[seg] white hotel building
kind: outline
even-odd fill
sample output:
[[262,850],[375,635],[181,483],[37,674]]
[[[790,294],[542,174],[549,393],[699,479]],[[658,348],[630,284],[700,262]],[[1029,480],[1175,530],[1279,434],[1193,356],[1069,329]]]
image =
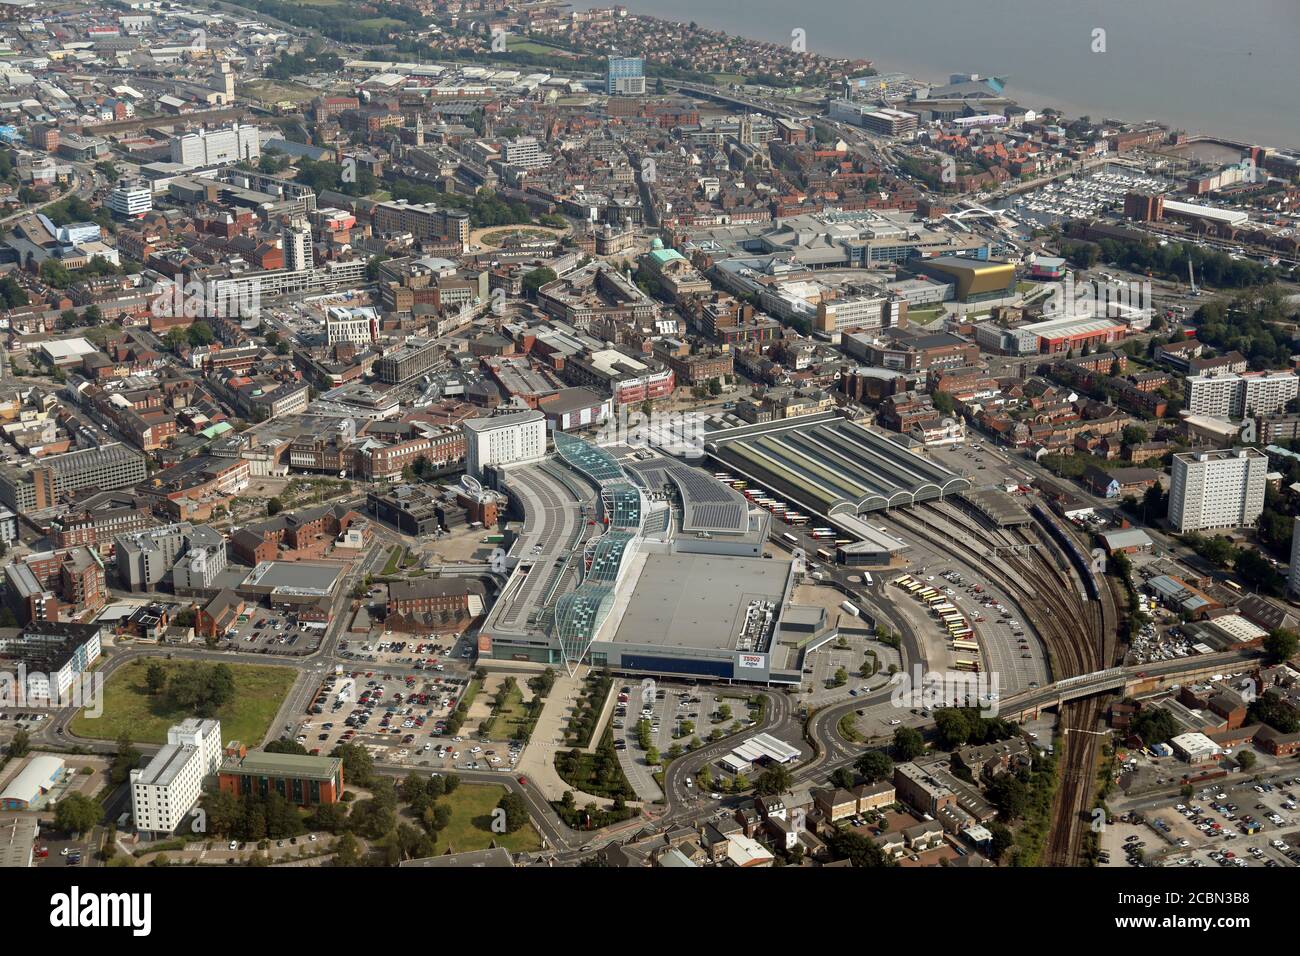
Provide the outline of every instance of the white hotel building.
[[523,464],[542,460],[546,455],[547,439],[545,416],[542,411],[530,410],[520,413],[468,420],[462,423],[466,446],[466,472],[475,477],[480,477],[484,466]]
[[135,825],[142,832],[175,833],[200,798],[204,779],[219,770],[222,759],[221,728],[218,720],[189,718],[168,730],[168,742],[144,768],[131,771],[130,778],[133,817]]

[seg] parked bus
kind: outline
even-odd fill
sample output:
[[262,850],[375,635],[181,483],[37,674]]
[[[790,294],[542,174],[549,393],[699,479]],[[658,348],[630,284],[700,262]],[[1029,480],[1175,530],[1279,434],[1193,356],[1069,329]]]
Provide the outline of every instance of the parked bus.
[[968,628],[967,629],[950,632],[950,638],[954,640],[974,640],[974,633]]
[[835,538],[835,544],[840,547],[847,545],[852,543],[852,539],[846,538]]
[[1241,592],[1242,589],[1241,585],[1234,581],[1228,580],[1223,581],[1228,587],[1237,592]]
[[810,534],[813,538],[821,540],[832,539],[834,538],[834,533],[823,529],[814,529]]
[[817,550],[816,555],[824,561],[831,562],[834,558],[834,554],[827,549],[823,548]]
[[841,609],[854,616],[860,616],[860,611],[857,606],[848,601],[843,601],[840,605]]
[[980,673],[980,668],[978,662],[973,660],[959,659],[954,661],[953,666],[955,670],[966,672]]
[[794,535],[787,532],[782,534],[781,537],[792,545],[797,546],[799,539]]
[[865,583],[868,587],[874,586],[873,576],[868,572],[864,572],[863,576]]
[[895,584],[901,587],[905,587],[913,583],[912,578],[907,575],[903,575],[893,580]]
[[964,651],[978,652],[979,646],[977,642],[965,640],[953,640],[952,644],[953,650]]

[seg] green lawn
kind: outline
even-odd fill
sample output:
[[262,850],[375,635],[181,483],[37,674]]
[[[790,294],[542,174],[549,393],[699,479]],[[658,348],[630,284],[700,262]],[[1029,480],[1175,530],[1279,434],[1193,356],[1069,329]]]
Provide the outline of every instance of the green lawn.
[[405,547],[399,546],[392,551],[383,569],[382,574],[386,576],[395,574],[401,565],[406,553]]
[[438,803],[447,805],[451,810],[451,818],[447,827],[438,834],[436,852],[440,854],[450,850],[457,853],[488,848],[492,842],[513,852],[538,850],[541,846],[540,836],[531,825],[509,834],[494,834],[491,830],[492,812],[506,791],[503,786],[463,783],[449,796],[438,798]]
[[[72,734],[86,738],[116,740],[125,730],[136,743],[166,743],[167,728],[194,714],[171,708],[164,694],[156,698],[150,696],[145,685],[147,665],[156,661],[171,675],[190,662],[144,657],[112,674],[105,685],[103,714],[97,718],[79,712],[72,725]],[[295,680],[297,671],[290,667],[230,664],[236,686],[236,696],[215,715],[221,720],[222,744],[238,739],[250,747],[260,746],[272,720]]]
[[491,740],[502,741],[510,741],[520,725],[527,726],[531,723],[528,713],[529,707],[524,703],[522,691],[517,686],[509,693],[505,706],[498,711],[492,719],[488,736]]

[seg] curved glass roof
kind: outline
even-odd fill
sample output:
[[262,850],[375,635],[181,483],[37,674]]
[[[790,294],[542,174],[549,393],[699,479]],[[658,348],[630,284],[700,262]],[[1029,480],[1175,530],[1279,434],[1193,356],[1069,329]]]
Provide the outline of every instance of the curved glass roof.
[[623,471],[614,457],[604,450],[586,441],[556,429],[554,433],[554,445],[557,452],[566,464],[582,473],[598,484],[624,478]]

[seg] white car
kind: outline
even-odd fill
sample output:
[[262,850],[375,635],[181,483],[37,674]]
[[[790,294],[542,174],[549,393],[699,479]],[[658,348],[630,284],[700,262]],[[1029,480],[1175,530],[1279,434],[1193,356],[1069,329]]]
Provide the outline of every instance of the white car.
[[470,753],[476,755],[482,753],[482,748],[478,746],[475,746],[470,749]]
[[901,720],[897,718],[893,718],[888,721],[888,724],[892,726],[900,724]]

